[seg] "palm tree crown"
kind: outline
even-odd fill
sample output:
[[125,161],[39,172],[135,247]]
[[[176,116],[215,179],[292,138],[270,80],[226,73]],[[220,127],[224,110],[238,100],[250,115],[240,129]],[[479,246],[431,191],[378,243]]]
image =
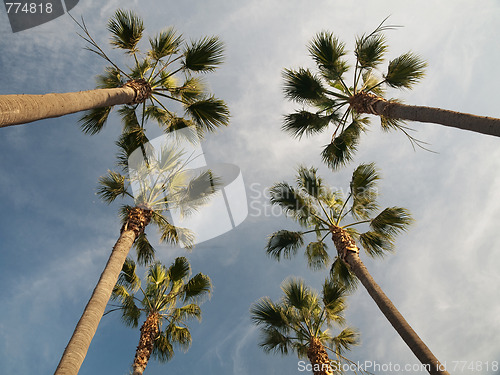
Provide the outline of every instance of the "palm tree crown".
[[[148,240],[144,229],[150,222],[156,225],[160,231],[162,241],[173,244],[181,243],[187,248],[192,247],[196,235],[188,229],[174,226],[168,218],[167,211],[173,209],[179,209],[181,213],[187,215],[198,207],[206,203],[212,194],[216,192],[220,184],[220,179],[207,170],[195,174],[188,167],[192,155],[186,155],[185,151],[167,144],[156,151],[150,143],[141,144],[135,141],[135,134],[123,134],[117,143],[119,147],[118,164],[122,169],[122,173],[109,170],[107,175],[100,178],[97,194],[108,204],[112,202],[119,197],[132,199],[135,205],[122,205],[120,213],[124,230],[137,210],[148,218],[142,226],[134,243],[139,263],[146,264],[154,259],[155,250]],[[129,165],[129,160],[135,160],[134,165]],[[138,149],[133,148],[138,144],[142,145]]]
[[[407,228],[412,221],[409,211],[400,207],[388,207],[381,211],[376,200],[378,194],[376,185],[381,176],[372,162],[358,166],[353,173],[347,198],[343,198],[341,192],[332,191],[318,175],[316,168],[299,167],[295,187],[285,182],[277,183],[270,188],[271,203],[278,205],[306,230],[302,231],[279,230],[270,236],[266,249],[268,254],[277,259],[286,258],[296,254],[299,248],[305,245],[308,264],[311,268],[320,269],[330,264],[331,260],[325,238],[338,228],[346,232],[363,247],[369,256],[381,256],[393,250],[396,235]],[[342,259],[342,254],[338,248],[338,255],[331,265],[332,275],[348,287],[355,286],[356,280]],[[304,239],[307,234],[315,234],[316,239],[306,244]],[[362,234],[353,226],[365,226],[368,226]],[[350,217],[353,221],[346,221]]]
[[309,44],[308,51],[315,64],[315,71],[303,68],[283,70],[284,93],[287,98],[304,106],[285,117],[282,129],[296,137],[322,132],[332,124],[333,129],[330,143],[323,149],[322,156],[325,163],[332,169],[337,169],[351,161],[358,145],[362,133],[366,130],[371,120],[363,114],[372,114],[380,117],[383,131],[400,130],[408,137],[412,144],[424,148],[423,143],[409,134],[405,120],[433,123],[500,137],[500,119],[430,107],[407,105],[396,99],[386,99],[386,88],[403,89],[410,89],[422,79],[427,65],[423,59],[413,52],[407,52],[389,61],[385,72],[381,71],[388,48],[383,32],[396,27],[384,25],[387,18],[373,32],[359,36],[355,39],[353,78],[350,85],[346,77],[351,68],[346,57],[347,53],[345,46],[333,33],[326,31],[318,33]]
[[[158,261],[149,267],[146,277],[146,286],[142,285],[140,279],[137,275],[135,262],[128,258],[124,264],[117,283],[113,291],[112,298],[119,303],[105,314],[115,311],[121,311],[124,324],[136,328],[142,315],[147,318],[141,329],[141,339],[136,354],[134,367],[142,367],[143,371],[151,355],[162,363],[169,360],[174,356],[174,345],[183,350],[188,350],[192,340],[187,323],[192,318],[201,320],[201,310],[198,304],[211,293],[212,285],[209,277],[200,273],[190,278],[191,266],[185,257],[177,257],[168,269]],[[151,322],[150,326],[146,325]]]
[[341,362],[344,358],[343,353],[358,343],[358,333],[352,328],[345,328],[335,337],[330,330],[335,324],[344,325],[345,321],[344,317],[346,289],[330,279],[325,281],[320,295],[308,287],[303,280],[292,278],[284,281],[282,285],[283,296],[277,304],[267,297],[261,299],[251,307],[251,316],[255,324],[261,326],[262,340],[260,345],[267,352],[277,352],[283,354],[294,352],[301,358],[309,358],[312,365],[325,363],[332,367],[336,366],[327,358],[318,358],[327,354],[325,348],[331,350],[336,357],[336,361]]
[[[224,44],[216,37],[205,37],[195,41],[185,42],[181,34],[171,27],[160,32],[154,37],[149,37],[147,51],[141,52],[139,46],[143,38],[145,29],[141,18],[131,11],[117,10],[108,23],[108,30],[111,34],[111,44],[132,58],[132,68],[127,72],[118,67],[97,44],[90,34],[84,22],[78,23],[84,33],[83,38],[91,45],[87,48],[110,63],[104,74],[97,78],[99,88],[114,88],[128,85],[136,89],[137,95],[133,103],[122,106],[118,111],[122,118],[125,132],[131,127],[143,128],[146,121],[150,119],[155,121],[168,132],[191,126],[197,129],[200,135],[206,131],[214,131],[217,127],[228,124],[229,112],[225,103],[207,92],[205,83],[199,75],[213,71],[223,62]],[[104,107],[87,111],[81,119],[82,130],[89,134],[96,134],[102,130],[113,107]],[[163,98],[177,104],[187,117],[177,115],[174,111],[163,103]]]
[[[388,48],[383,31],[393,28],[382,23],[372,33],[356,37],[354,52],[355,58],[353,83],[349,86],[344,75],[351,69],[346,59],[345,44],[331,33],[326,31],[317,34],[308,47],[309,53],[316,65],[317,73],[301,68],[296,70],[288,69],[284,71],[284,92],[286,97],[309,108],[300,110],[285,117],[283,129],[295,136],[309,135],[324,131],[328,126],[333,125],[332,142],[324,148],[322,155],[324,160],[331,168],[335,169],[344,165],[351,160],[358,144],[361,133],[365,131],[370,119],[361,115],[368,112],[362,106],[370,96],[383,97],[385,87],[410,89],[423,77],[426,64],[420,57],[410,51],[389,62],[386,73],[381,75],[377,70],[383,62]],[[413,143],[420,144],[407,133],[407,129],[401,120],[380,115],[382,130],[399,129],[407,135]]]

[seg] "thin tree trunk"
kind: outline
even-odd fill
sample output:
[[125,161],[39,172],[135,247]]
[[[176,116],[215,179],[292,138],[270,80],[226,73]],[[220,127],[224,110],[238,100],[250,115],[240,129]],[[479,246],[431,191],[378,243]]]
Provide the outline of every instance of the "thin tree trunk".
[[333,375],[331,363],[327,353],[324,347],[319,339],[315,337],[312,337],[307,351],[307,355],[312,367],[314,375]]
[[449,374],[438,360],[397,309],[392,302],[385,294],[380,287],[374,280],[357,254],[351,253],[347,256],[346,261],[354,273],[364,286],[381,311],[398,333],[422,364],[426,365],[426,370],[431,374]]
[[126,258],[136,238],[136,232],[132,229],[127,229],[122,232],[113,249],[105,268],[81,317],[65,350],[58,366],[55,372],[56,375],[76,375],[79,371],[106,307]]
[[386,117],[390,118],[438,124],[450,127],[471,131],[488,135],[500,136],[500,119],[495,118],[464,113],[438,108],[422,106],[414,106],[386,100],[373,94],[360,92],[351,99],[351,106],[359,113],[367,113]]
[[153,313],[148,316],[146,320],[140,329],[141,333],[138,347],[137,347],[135,356],[133,364],[133,375],[142,375],[148,363],[150,357],[152,353],[154,346],[154,340],[157,338],[159,330],[159,317],[157,313]]
[[128,81],[123,87],[108,89],[100,89],[85,91],[66,93],[52,93],[41,95],[0,95],[0,128],[8,126],[22,124],[42,119],[57,117],[86,110],[117,105],[124,104],[137,103],[150,96],[151,89],[148,83],[143,80]]
[[369,273],[359,256],[359,249],[348,233],[340,227],[331,227],[333,241],[340,257],[346,262],[352,271],[361,282],[377,305],[381,311],[422,364],[426,365],[426,370],[433,375],[449,375],[443,366],[400,313],[389,298],[385,294]]

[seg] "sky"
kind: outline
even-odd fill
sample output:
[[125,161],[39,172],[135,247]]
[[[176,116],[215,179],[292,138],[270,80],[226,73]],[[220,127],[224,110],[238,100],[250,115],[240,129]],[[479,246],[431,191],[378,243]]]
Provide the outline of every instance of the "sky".
[[[304,278],[311,287],[319,289],[327,273],[308,270],[301,252],[294,260],[277,262],[267,257],[264,249],[268,235],[281,228],[294,228],[294,224],[270,206],[266,188],[278,181],[291,181],[298,165],[316,166],[330,186],[346,190],[353,170],[360,163],[375,162],[383,177],[379,185],[381,207],[400,206],[410,209],[416,221],[407,233],[398,237],[395,253],[378,260],[361,255],[373,277],[441,362],[454,374],[500,374],[493,364],[500,359],[499,249],[500,195],[500,149],[495,138],[431,124],[411,123],[417,138],[428,143],[431,152],[413,148],[402,133],[383,133],[375,117],[352,163],[336,173],[329,171],[321,162],[320,151],[331,136],[329,132],[310,138],[294,139],[280,130],[283,116],[298,108],[283,97],[281,72],[286,68],[313,67],[305,45],[321,30],[333,31],[351,50],[356,36],[374,29],[387,15],[391,24],[404,26],[388,32],[389,60],[411,49],[429,62],[425,79],[412,90],[389,92],[409,104],[432,106],[500,118],[500,105],[497,92],[498,32],[500,25],[500,3],[494,0],[470,1],[303,1],[249,0],[244,2],[204,1],[108,1],[82,0],[71,12],[77,19],[82,15],[96,40],[122,66],[128,62],[109,46],[105,24],[118,7],[134,10],[143,17],[148,36],[172,25],[189,40],[216,34],[225,42],[225,63],[206,79],[215,95],[225,100],[231,111],[231,125],[206,137],[201,146],[209,163],[229,163],[239,167],[246,187],[248,218],[235,229],[197,245],[192,252],[157,244],[158,259],[168,265],[178,256],[188,256],[194,273],[203,272],[211,277],[215,287],[211,299],[202,305],[203,321],[190,324],[193,342],[188,353],[178,352],[166,365],[151,361],[145,372],[151,375],[179,373],[208,374],[300,374],[297,357],[265,354],[259,347],[259,333],[248,317],[251,304],[264,296],[279,299],[281,282],[291,275]],[[5,374],[51,374],[55,368],[119,234],[118,204],[108,206],[95,195],[98,178],[115,165],[115,141],[120,131],[119,119],[112,117],[102,134],[88,137],[79,130],[77,114],[0,129],[0,346],[0,363]],[[85,45],[68,14],[35,28],[13,34],[4,10],[0,14],[0,94],[34,94],[87,90],[95,87],[95,76],[103,71],[105,62],[84,49]],[[360,288],[348,299],[347,321],[361,332],[361,344],[348,353],[353,361],[383,364],[418,364],[415,357],[388,323],[364,289]],[[79,374],[129,374],[140,332],[123,325],[118,315],[109,314],[102,319]]]

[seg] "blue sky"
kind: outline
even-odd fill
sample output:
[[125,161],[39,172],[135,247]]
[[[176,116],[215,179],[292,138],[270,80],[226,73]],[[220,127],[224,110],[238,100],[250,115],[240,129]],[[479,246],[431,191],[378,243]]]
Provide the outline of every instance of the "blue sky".
[[[106,1],[81,0],[71,14],[84,17],[90,30],[101,45],[109,49],[105,23],[118,7],[135,10],[142,16],[149,35],[173,25],[188,39],[217,34],[226,44],[226,63],[207,78],[214,93],[228,103],[232,114],[231,126],[207,137],[202,146],[208,161],[231,163],[240,166],[247,189],[249,217],[233,231],[198,245],[188,256],[194,272],[207,273],[216,285],[211,300],[203,305],[203,322],[192,324],[193,345],[187,353],[178,352],[172,361],[162,366],[152,361],[145,372],[151,375],[173,373],[236,374],[297,374],[297,358],[266,355],[258,348],[259,334],[248,318],[249,305],[263,296],[279,297],[279,284],[289,275],[301,276],[318,289],[326,273],[308,271],[302,256],[279,264],[265,256],[264,247],[268,234],[293,224],[268,207],[264,190],[274,182],[291,179],[298,164],[318,166],[324,178],[334,187],[346,189],[353,169],[360,163],[375,161],[384,175],[380,187],[382,206],[398,205],[410,209],[417,222],[397,240],[397,252],[382,259],[363,258],[371,273],[420,336],[452,373],[473,373],[469,370],[461,371],[456,361],[499,362],[500,308],[498,293],[500,260],[498,230],[500,219],[500,149],[495,138],[429,124],[413,124],[418,138],[429,143],[434,153],[415,151],[401,133],[381,133],[376,118],[361,142],[360,150],[350,166],[334,174],[321,165],[320,152],[331,133],[297,141],[280,131],[282,116],[296,108],[284,100],[281,89],[281,70],[311,65],[305,45],[320,30],[331,30],[352,48],[354,36],[374,29],[389,14],[391,23],[405,26],[388,33],[390,59],[411,49],[429,61],[426,78],[412,91],[390,93],[408,103],[433,106],[500,118],[497,69],[500,4],[494,0],[478,3],[465,1],[314,1],[258,1],[234,2],[212,1]],[[0,254],[0,361],[5,374],[43,374],[53,372],[120,232],[116,205],[106,206],[95,194],[98,177],[114,166],[115,143],[120,127],[115,116],[100,135],[92,137],[82,134],[77,125],[78,114],[0,130]],[[0,15],[0,94],[68,92],[95,88],[95,76],[103,71],[104,62],[84,49],[85,43],[75,34],[78,30],[67,15],[33,29],[12,34],[4,10]],[[417,361],[362,288],[349,299],[348,322],[360,330],[362,343],[349,354],[354,361],[413,364]],[[128,374],[140,332],[123,326],[117,314],[103,319],[79,374]],[[158,246],[159,259],[168,264],[177,256],[187,254],[183,249]],[[125,62],[120,54],[111,53],[116,62]]]

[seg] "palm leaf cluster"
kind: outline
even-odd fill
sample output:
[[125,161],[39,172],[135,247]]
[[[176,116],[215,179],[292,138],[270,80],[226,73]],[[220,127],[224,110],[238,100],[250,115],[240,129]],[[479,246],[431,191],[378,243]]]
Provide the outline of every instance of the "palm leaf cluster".
[[[113,202],[118,198],[124,198],[130,200],[131,204],[121,205],[120,214],[122,225],[126,223],[134,206],[151,211],[151,223],[157,227],[160,233],[160,240],[166,243],[173,244],[182,243],[186,248],[190,248],[194,243],[195,236],[193,232],[186,228],[175,226],[169,218],[169,210],[176,209],[187,215],[206,203],[212,194],[216,193],[220,185],[220,179],[209,170],[195,173],[187,168],[191,160],[184,150],[173,147],[171,143],[167,143],[158,150],[154,149],[151,143],[146,143],[142,149],[133,150],[134,147],[127,147],[127,142],[117,141],[120,151],[118,164],[121,168],[120,172],[109,170],[107,174],[99,179],[98,196],[109,204]],[[145,232],[138,235],[134,243],[137,254],[137,259],[140,264],[147,264],[154,260],[155,250],[149,241]],[[129,160],[141,161],[129,166]],[[143,159],[143,151],[147,157]]]
[[160,328],[158,336],[155,340],[152,355],[161,362],[169,361],[174,356],[174,346],[186,351],[189,347],[192,341],[187,322],[193,319],[201,320],[201,309],[199,305],[203,299],[210,295],[212,288],[211,279],[200,272],[191,278],[191,266],[185,257],[178,257],[168,269],[158,261],[148,268],[144,286],[136,272],[137,267],[134,261],[128,258],[124,264],[117,283],[113,291],[112,297],[119,305],[110,305],[114,307],[105,314],[120,310],[124,324],[136,328],[142,316],[158,315]]
[[313,338],[319,339],[322,345],[333,352],[338,362],[346,358],[342,355],[353,346],[358,344],[358,334],[356,330],[350,327],[344,328],[335,336],[332,331],[333,327],[345,325],[344,311],[346,307],[346,289],[330,279],[326,279],[320,294],[309,288],[302,279],[289,278],[282,283],[281,287],[283,294],[282,298],[277,302],[273,302],[269,297],[262,298],[251,306],[251,316],[254,323],[261,327],[262,338],[260,345],[267,352],[276,352],[284,355],[294,352],[301,358],[307,358],[307,353]]
[[[318,174],[316,168],[299,167],[295,186],[283,182],[277,183],[270,188],[271,203],[279,206],[304,229],[296,231],[288,230],[280,230],[270,235],[266,248],[267,254],[278,260],[296,255],[299,249],[305,247],[305,254],[309,266],[314,269],[321,269],[331,264],[331,275],[348,287],[353,287],[357,280],[342,260],[337,256],[332,260],[325,240],[330,233],[332,227],[339,227],[345,229],[358,244],[371,256],[382,256],[393,250],[397,234],[405,230],[412,221],[409,211],[400,207],[388,207],[381,210],[377,201],[378,194],[377,185],[380,175],[374,164],[359,165],[353,173],[349,186],[349,193],[345,198],[341,191],[334,191],[326,185]],[[354,228],[356,226],[361,227],[361,232]],[[308,234],[310,239],[306,242]]]
[[[410,89],[423,77],[426,64],[420,57],[410,51],[390,61],[384,73],[379,70],[384,62],[388,47],[383,32],[395,27],[384,25],[385,19],[372,33],[359,36],[355,39],[353,77],[352,84],[347,83],[346,75],[353,67],[348,63],[346,46],[334,34],[325,31],[317,34],[309,44],[308,51],[315,64],[315,70],[302,68],[296,69],[285,69],[283,74],[285,95],[289,100],[301,104],[302,108],[286,116],[282,128],[287,132],[296,137],[306,136],[322,132],[331,126],[333,129],[331,141],[323,150],[322,155],[324,162],[333,170],[345,165],[351,160],[358,146],[361,134],[366,131],[371,120],[353,107],[354,100],[364,93],[383,98],[387,87],[399,89]],[[403,131],[409,138],[412,144],[421,146],[421,142],[410,135],[406,126],[401,120],[381,116],[381,127],[386,131],[396,129]]]
[[[223,62],[224,44],[216,37],[206,37],[187,42],[182,35],[173,28],[168,28],[145,40],[143,20],[131,11],[118,10],[110,20],[107,28],[111,35],[111,43],[113,47],[122,50],[130,59],[130,69],[124,70],[112,61],[92,37],[83,20],[78,24],[83,31],[82,37],[89,43],[87,49],[105,59],[109,64],[104,74],[97,76],[97,88],[111,88],[122,87],[127,81],[138,80],[145,80],[151,89],[151,95],[142,103],[122,106],[117,110],[122,119],[124,134],[132,133],[137,139],[145,138],[144,127],[148,120],[156,122],[167,132],[188,128],[195,129],[199,136],[208,131],[213,131],[218,127],[229,123],[229,111],[224,102],[208,92],[202,75],[213,71]],[[81,119],[82,130],[89,134],[95,134],[101,131],[108,119],[113,107],[105,107],[87,111]],[[139,48],[144,44],[145,50]],[[179,115],[176,110],[183,111]],[[171,102],[167,107],[166,101]]]

